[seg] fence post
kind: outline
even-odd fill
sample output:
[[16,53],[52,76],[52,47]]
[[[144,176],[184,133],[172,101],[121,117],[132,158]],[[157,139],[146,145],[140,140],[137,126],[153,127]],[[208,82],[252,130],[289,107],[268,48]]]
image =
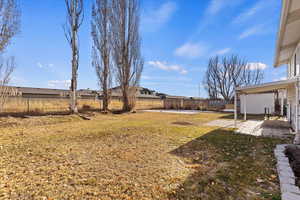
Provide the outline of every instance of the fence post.
[[29,115],[30,111],[30,107],[29,98],[27,98],[27,112]]
[[180,109],[184,109],[184,101],[185,100],[181,99]]

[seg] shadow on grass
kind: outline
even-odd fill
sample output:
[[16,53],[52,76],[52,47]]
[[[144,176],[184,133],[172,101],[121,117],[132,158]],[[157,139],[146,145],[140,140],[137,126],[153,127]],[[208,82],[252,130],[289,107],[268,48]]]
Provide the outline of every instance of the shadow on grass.
[[[29,112],[10,112],[0,113],[0,117],[8,117],[23,118],[27,118],[31,116],[44,116],[55,115],[59,116],[59,115],[63,116],[65,115],[69,115],[72,113],[69,111],[61,111],[47,112],[31,111]],[[81,114],[87,114],[91,112],[100,112],[100,110],[98,109],[80,109],[79,112]]]
[[192,166],[194,170],[186,179],[173,193],[169,195],[169,199],[181,199],[192,200],[196,199],[215,200],[248,199],[268,199],[273,200],[280,199],[280,193],[276,174],[275,163],[275,159],[273,155],[273,150],[277,144],[289,142],[281,139],[261,138],[245,135],[237,134],[227,130],[217,129],[203,136],[193,140],[181,146],[170,153],[181,158],[187,166]]
[[[258,121],[264,120],[265,116],[263,115],[257,115],[251,114],[247,114],[247,120],[260,120]],[[234,114],[227,114],[229,115],[225,115],[221,117],[219,118],[221,119],[234,119]],[[243,120],[244,119],[244,115],[240,114],[238,114],[238,118],[239,120]]]
[[117,110],[110,110],[111,113],[114,114],[118,115],[120,114],[131,113],[129,111]]

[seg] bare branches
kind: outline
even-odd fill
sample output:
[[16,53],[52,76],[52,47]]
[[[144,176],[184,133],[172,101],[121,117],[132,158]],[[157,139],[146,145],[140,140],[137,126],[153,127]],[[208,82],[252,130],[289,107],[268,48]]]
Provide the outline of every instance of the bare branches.
[[92,10],[92,20],[91,24],[92,28],[92,32],[91,33],[93,41],[92,54],[92,64],[95,69],[99,84],[102,91],[103,103],[103,110],[108,112],[108,106],[110,98],[110,88],[112,84],[112,70],[111,47],[111,34],[112,36],[110,20],[111,14],[111,1],[107,0],[96,0],[93,5]]
[[0,0],[0,52],[2,53],[10,43],[12,38],[20,31],[20,11],[18,8],[15,0]]
[[84,17],[83,8],[83,0],[65,0],[66,7],[67,11],[67,18],[66,23],[64,26],[65,36],[71,47],[72,48],[73,47],[73,43],[75,43],[73,36],[74,33],[77,33],[82,24]]
[[211,98],[216,98],[221,97],[228,101],[232,101],[236,87],[258,84],[263,80],[263,71],[258,68],[254,69],[250,68],[247,62],[236,55],[233,55],[229,57],[223,57],[221,60],[218,56],[210,58],[204,81],[208,93]]
[[19,10],[15,0],[0,0],[0,52],[1,56],[0,63],[0,111],[2,111],[7,99],[12,93],[12,88],[7,86],[11,80],[11,76],[16,66],[14,56],[7,59],[3,58],[3,53],[7,47],[10,43],[12,39],[20,30],[20,10]]
[[139,32],[140,18],[140,10],[138,0],[112,0],[112,12],[111,17],[112,39],[111,43],[113,59],[116,71],[116,80],[120,85],[122,90],[123,96],[123,110],[128,111],[132,110],[134,106],[134,97],[136,93],[136,89],[139,85],[141,74],[143,70],[144,62],[140,52],[141,44],[141,40]]
[[15,64],[15,59],[16,58],[12,57],[6,60],[2,59],[1,58],[0,69],[0,85],[6,86],[4,85],[6,85],[10,82],[11,78],[11,74],[12,74],[14,70],[16,65]]
[[77,113],[78,112],[77,105],[77,97],[76,93],[77,87],[77,83],[79,59],[79,50],[78,33],[79,29],[81,26],[84,18],[83,9],[83,0],[65,0],[66,7],[67,11],[67,21],[65,27],[64,25],[65,36],[72,50],[72,70],[71,91],[71,104],[70,108],[73,113]]
[[2,111],[4,106],[6,102],[8,97],[14,92],[12,87],[9,87],[7,86],[11,79],[11,75],[13,72],[16,66],[14,57],[10,57],[10,58],[5,60],[3,57],[0,61],[0,111]]

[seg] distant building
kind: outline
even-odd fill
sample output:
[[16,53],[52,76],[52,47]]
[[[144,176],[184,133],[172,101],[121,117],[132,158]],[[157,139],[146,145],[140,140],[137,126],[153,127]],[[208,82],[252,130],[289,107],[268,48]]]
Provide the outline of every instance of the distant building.
[[[141,87],[137,87],[137,91],[136,96],[138,98],[144,98],[157,99],[162,98],[158,95],[161,93],[158,93],[154,90],[149,89],[147,88]],[[122,96],[122,91],[120,86],[112,88],[110,90],[112,98],[121,98]],[[102,92],[100,92],[100,97],[102,96]]]
[[[33,98],[69,98],[70,96],[70,90],[58,89],[43,88],[23,87],[9,86],[5,86],[14,92],[10,95],[16,97]],[[83,98],[94,98],[98,96],[97,91],[93,90],[78,90],[77,93],[78,97]]]

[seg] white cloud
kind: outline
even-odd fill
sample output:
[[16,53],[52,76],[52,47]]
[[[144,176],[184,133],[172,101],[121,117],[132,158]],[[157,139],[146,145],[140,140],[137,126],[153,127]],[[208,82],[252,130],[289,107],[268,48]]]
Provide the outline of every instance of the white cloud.
[[280,78],[273,79],[273,81],[282,81],[287,79],[287,77],[285,75],[284,77],[280,77]]
[[215,15],[219,13],[219,12],[225,8],[235,7],[236,6],[243,2],[243,0],[210,0],[210,2],[206,10],[206,15]]
[[240,34],[239,39],[241,39],[239,40],[244,39],[253,35],[261,34],[263,31],[263,25],[256,25],[252,27],[251,27]]
[[261,0],[252,7],[249,9],[243,12],[239,15],[233,20],[233,23],[240,23],[252,17],[253,16],[265,6],[265,0]]
[[247,64],[247,68],[251,70],[257,70],[255,69],[265,70],[268,66],[266,64],[259,62],[255,63],[249,63]]
[[181,74],[186,74],[189,72],[181,66],[179,65],[169,65],[165,62],[155,61],[149,61],[148,64],[154,67],[158,68],[162,70],[169,71],[176,71],[180,73]]
[[227,4],[226,0],[211,0],[211,1],[208,7],[206,12],[211,15],[215,15],[216,14],[225,6],[226,6],[226,2]]
[[170,20],[173,15],[177,9],[177,5],[175,2],[169,1],[160,6],[159,8],[154,8],[148,11],[145,11],[142,16],[142,29],[148,31],[155,31],[159,29]]
[[185,57],[190,58],[196,58],[204,55],[206,51],[207,47],[203,46],[205,45],[201,45],[198,43],[192,44],[194,43],[186,43],[180,47],[176,49],[174,54],[177,56]]
[[54,69],[53,70],[54,64],[50,63],[51,64],[42,64],[41,62],[37,62],[37,66],[41,69],[49,70],[53,71]]
[[39,62],[38,61],[37,65],[39,68],[43,68],[43,65]]
[[226,48],[219,50],[214,53],[217,55],[222,55],[226,54],[231,51],[231,48]]
[[67,89],[69,88],[71,84],[71,80],[51,80],[49,81],[48,82],[48,86],[54,88],[60,88],[60,89],[62,88]]

